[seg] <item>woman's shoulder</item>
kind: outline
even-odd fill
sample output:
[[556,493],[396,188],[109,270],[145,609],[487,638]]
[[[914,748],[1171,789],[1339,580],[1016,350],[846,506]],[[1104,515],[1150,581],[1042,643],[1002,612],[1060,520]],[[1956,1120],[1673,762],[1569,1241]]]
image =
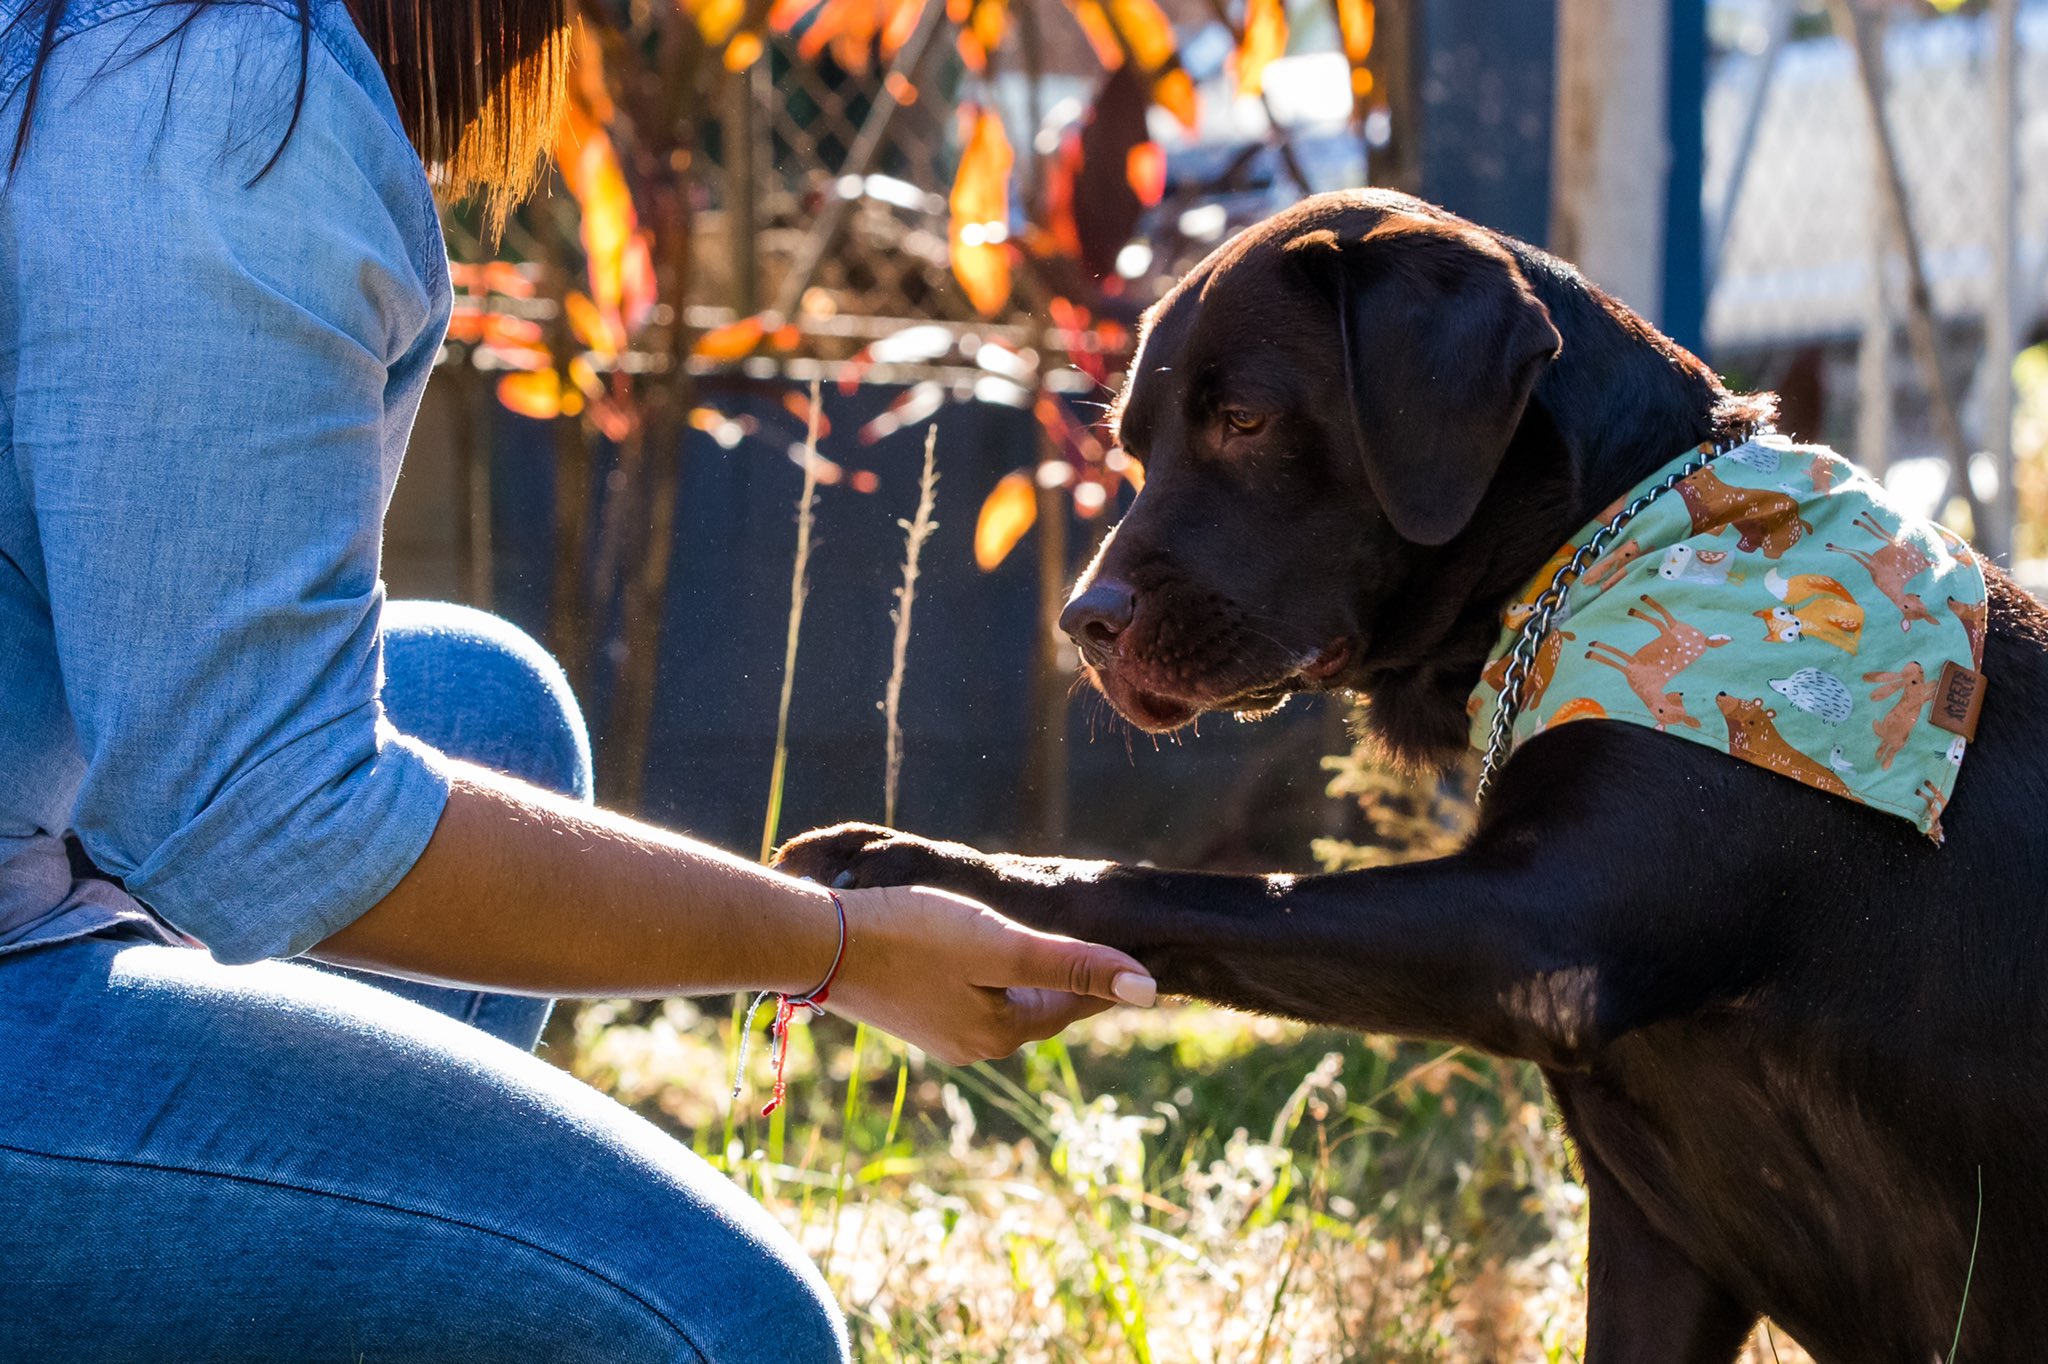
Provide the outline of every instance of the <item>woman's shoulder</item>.
[[[431,190],[375,65],[338,0],[316,0],[310,33],[289,0],[230,0],[198,10],[140,0],[82,0],[93,16],[59,43],[43,75],[24,155],[10,176],[4,163],[24,101],[0,86],[0,294],[33,281],[49,292],[73,288],[81,242],[101,238],[130,243],[117,261],[95,263],[95,274],[148,277],[227,271],[254,277],[297,303],[304,313],[355,337],[389,362],[446,311],[446,265]],[[21,234],[24,222],[50,230]]]
[[[36,124],[65,120],[64,105],[107,102],[153,92],[161,120],[130,116],[101,131],[101,140],[123,130],[154,151],[162,150],[165,138],[185,140],[218,132],[250,146],[269,123],[278,135],[307,104],[325,100],[362,117],[346,120],[356,140],[387,147],[407,143],[384,77],[356,31],[344,0],[309,0],[310,23],[298,0],[220,0],[207,6],[166,5],[160,0],[62,0],[62,14],[37,101]],[[0,130],[10,142],[26,102],[21,89],[44,43],[46,10],[32,0],[0,0]]]

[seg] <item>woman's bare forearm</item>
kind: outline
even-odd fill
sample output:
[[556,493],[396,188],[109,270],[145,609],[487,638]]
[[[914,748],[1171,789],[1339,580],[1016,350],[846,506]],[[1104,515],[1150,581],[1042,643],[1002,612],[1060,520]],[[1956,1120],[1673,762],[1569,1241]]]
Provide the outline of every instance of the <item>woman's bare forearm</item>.
[[838,938],[837,915],[826,892],[680,835],[577,803],[459,762],[448,804],[424,853],[399,884],[367,913],[314,948],[311,955],[328,962],[439,983],[546,996],[656,996],[752,989],[802,990],[816,985],[832,961]]

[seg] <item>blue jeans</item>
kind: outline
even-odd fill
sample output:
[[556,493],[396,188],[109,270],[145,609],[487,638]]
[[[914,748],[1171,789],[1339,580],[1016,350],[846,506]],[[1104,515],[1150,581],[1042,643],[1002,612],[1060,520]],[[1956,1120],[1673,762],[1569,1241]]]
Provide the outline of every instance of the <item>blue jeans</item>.
[[[547,1002],[432,988],[283,961],[224,968],[201,952],[104,937],[57,944],[0,961],[0,1359],[60,1362],[393,1361],[842,1361],[847,1354],[843,1323],[816,1271],[763,1210],[671,1137],[526,1051],[539,1031]],[[590,760],[580,717],[553,661],[511,626],[463,608],[398,604],[388,613],[386,705],[399,727],[462,755],[587,798]]]

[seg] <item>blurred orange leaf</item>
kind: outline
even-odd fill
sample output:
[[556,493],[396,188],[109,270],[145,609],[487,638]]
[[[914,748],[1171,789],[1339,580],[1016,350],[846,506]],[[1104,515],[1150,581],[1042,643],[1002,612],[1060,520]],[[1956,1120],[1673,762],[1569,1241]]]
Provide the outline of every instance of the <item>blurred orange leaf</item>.
[[985,109],[974,109],[970,115],[973,120],[950,196],[950,252],[953,271],[973,306],[984,316],[994,316],[1009,299],[1012,281],[1007,235],[1009,216],[1009,177],[1015,157],[999,116]]
[[717,48],[733,36],[745,14],[745,0],[681,0],[682,7],[695,21],[707,45]]
[[1262,94],[1266,67],[1275,59],[1285,54],[1288,41],[1288,21],[1284,0],[1247,0],[1244,35],[1238,54],[1237,77],[1240,90],[1245,96]]
[[1155,141],[1145,141],[1131,148],[1126,159],[1126,178],[1133,191],[1146,207],[1156,206],[1163,197],[1167,178],[1167,158],[1163,147]]
[[1083,250],[1076,211],[1076,187],[1084,160],[1082,139],[1077,131],[1070,129],[1062,136],[1046,173],[1044,203],[1045,229],[1050,239],[1051,252],[1077,259],[1082,258]]
[[536,296],[538,290],[535,280],[526,267],[505,261],[492,261],[483,266],[483,278],[488,291],[516,298],[531,298]]
[[625,296],[629,256],[639,234],[638,216],[614,145],[606,127],[616,113],[604,78],[602,47],[589,26],[578,22],[568,96],[555,138],[555,159],[567,188],[578,203],[591,295],[599,311],[616,317]]
[[1068,0],[1069,5],[1101,65],[1108,71],[1118,70],[1125,62],[1125,52],[1111,19],[1099,0]]
[[[811,404],[805,393],[793,388],[784,391],[781,401],[783,406],[798,423],[807,427],[811,419]],[[819,435],[821,439],[831,434],[831,422],[821,409],[817,415]]]
[[991,571],[999,565],[1035,523],[1037,516],[1037,491],[1030,473],[1018,469],[1004,476],[984,501],[978,515],[974,540],[975,560],[982,571]]
[[597,35],[589,25],[579,19],[575,22],[568,87],[571,106],[591,121],[599,125],[608,124],[616,115],[606,79],[602,45]]
[[881,51],[884,59],[892,59],[910,37],[923,13],[926,0],[883,0],[887,7],[887,16],[881,24]]
[[1191,77],[1185,70],[1176,65],[1156,78],[1152,92],[1154,100],[1169,112],[1185,127],[1192,130],[1199,122],[1199,106],[1197,92]]
[[638,233],[637,215],[614,145],[594,109],[578,97],[571,97],[556,139],[555,158],[566,186],[579,205],[591,293],[600,310],[617,311],[624,296],[627,257]]
[[993,52],[1001,43],[1008,29],[1008,0],[977,0],[969,27],[985,52]]
[[616,310],[624,298],[625,257],[637,229],[635,210],[609,136],[600,131],[587,141],[585,193],[579,196],[582,207],[582,236],[587,256],[592,295],[601,308]]
[[622,263],[622,298],[619,311],[621,321],[629,334],[644,326],[651,317],[658,301],[658,284],[652,258],[652,234],[644,229],[635,233],[625,251]]
[[1001,43],[1008,28],[1008,0],[947,0],[947,18],[959,28],[957,45],[963,60],[970,70],[978,74],[986,71],[988,57]]
[[608,395],[592,402],[589,408],[589,414],[593,423],[606,438],[615,442],[623,442],[631,436],[638,423],[637,417],[631,409],[622,405],[612,397]]
[[799,42],[798,52],[805,60],[814,60],[829,44],[835,61],[850,73],[863,74],[869,69],[871,55],[878,44],[884,60],[892,58],[913,32],[928,0],[782,0],[776,0],[769,13],[769,26],[777,32],[787,32],[815,9],[816,13]]
[[724,64],[727,70],[735,72],[745,70],[761,57],[764,50],[763,40],[759,34],[749,31],[744,31],[735,35],[725,49]]
[[520,415],[539,420],[579,414],[583,407],[582,395],[573,389],[565,389],[558,374],[552,369],[507,374],[497,385],[497,397],[503,406]]
[[567,367],[569,377],[579,391],[588,397],[594,399],[602,395],[604,390],[603,382],[593,365],[581,356],[571,359]]
[[617,315],[600,309],[587,295],[579,291],[572,291],[564,298],[564,308],[571,332],[584,347],[607,359],[618,355],[625,347],[624,327]]
[[1198,120],[1198,102],[1194,83],[1180,64],[1177,40],[1170,20],[1156,0],[1066,0],[1103,67],[1111,72],[1122,67],[1127,52],[1149,79],[1152,99],[1175,116],[1185,127],[1193,128]]
[[511,349],[540,347],[543,342],[543,331],[538,322],[499,313],[488,313],[483,316],[482,339],[487,343]]
[[1108,338],[1085,307],[1062,296],[1056,296],[1050,301],[1049,312],[1055,326],[1067,334],[1059,342],[1067,351],[1073,365],[1098,384],[1107,384],[1110,378],[1108,366],[1102,349],[1115,349],[1106,345],[1100,348],[1087,344],[1091,332],[1107,344]]
[[1354,117],[1363,117],[1363,101],[1372,89],[1372,76],[1366,65],[1374,43],[1376,14],[1373,0],[1333,0],[1343,49],[1351,70],[1351,85],[1354,96]]
[[1107,0],[1110,17],[1133,55],[1148,73],[1159,73],[1176,57],[1177,45],[1171,22],[1155,0]]
[[450,269],[451,282],[458,288],[470,292],[495,293],[517,298],[533,298],[537,291],[536,283],[526,272],[526,268],[508,261],[496,260],[480,264],[451,262]]
[[693,355],[717,361],[731,361],[745,358],[759,346],[768,331],[764,315],[757,314],[724,324],[703,333],[693,347]]

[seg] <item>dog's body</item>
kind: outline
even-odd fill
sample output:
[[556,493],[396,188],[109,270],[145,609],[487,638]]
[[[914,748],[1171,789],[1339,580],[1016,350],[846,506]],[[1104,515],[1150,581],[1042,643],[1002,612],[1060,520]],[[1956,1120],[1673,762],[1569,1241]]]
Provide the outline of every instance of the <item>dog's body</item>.
[[[1725,1364],[1764,1314],[1830,1364],[1925,1364],[1951,1355],[1976,1361],[2030,1359],[2048,1331],[2048,835],[2048,612],[1991,569],[1983,712],[1938,847],[1908,824],[1642,726],[1584,720],[1531,739],[1499,773],[1469,847],[1442,860],[1333,876],[1246,878],[1003,856],[858,826],[809,835],[784,852],[788,868],[853,885],[918,881],[973,893],[1026,922],[1132,951],[1169,991],[1326,1024],[1459,1041],[1544,1068],[1592,1192],[1588,1364]],[[1387,746],[1416,760],[1442,760],[1465,743],[1465,708],[1510,597],[1615,496],[1686,448],[1766,417],[1769,403],[1728,394],[1704,367],[1547,256],[1396,195],[1319,197],[1225,246],[1155,310],[1120,411],[1122,439],[1148,462],[1148,488],[1084,579],[1066,620],[1111,701],[1137,724],[1168,729],[1206,708],[1258,709],[1303,686],[1358,690]]]

